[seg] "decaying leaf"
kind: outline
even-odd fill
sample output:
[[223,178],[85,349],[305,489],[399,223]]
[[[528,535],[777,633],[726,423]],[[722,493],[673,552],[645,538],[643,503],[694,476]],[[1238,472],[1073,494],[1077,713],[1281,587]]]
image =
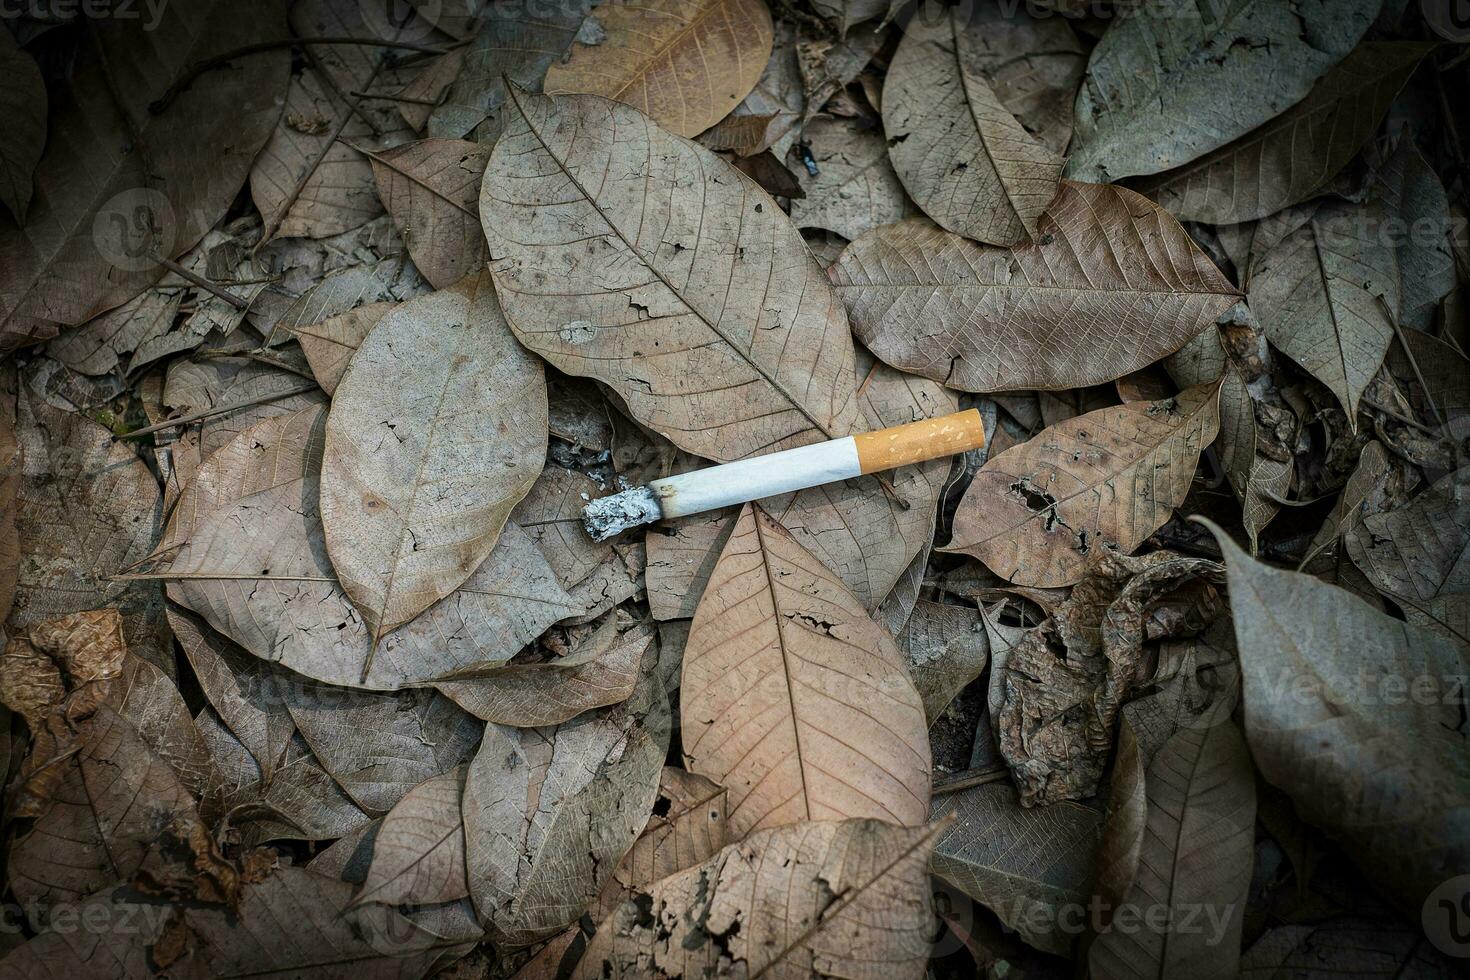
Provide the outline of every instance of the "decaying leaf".
[[897,980],[922,979],[929,952],[932,912],[925,871],[936,833],[933,827],[900,828],[872,819],[813,822],[760,831],[724,849],[706,862],[658,882],[641,893],[641,899],[622,904],[598,929],[574,975],[580,979],[720,975],[735,969],[753,975],[792,976],[877,974]]
[[478,217],[477,200],[490,148],[461,140],[429,139],[407,144],[370,155],[380,200],[405,237],[407,249],[416,267],[436,289],[447,289],[484,266],[485,244]]
[[6,132],[0,139],[0,201],[9,209],[17,224],[24,225],[33,190],[33,174],[45,146],[48,102],[44,81],[34,59],[19,47],[8,30],[0,39],[0,72],[10,81],[0,92],[0,112],[8,121]]
[[872,229],[915,213],[894,171],[882,131],[862,124],[859,120],[817,119],[806,127],[803,134],[817,172],[813,175],[803,168],[798,178],[806,197],[792,201],[791,218],[798,227],[826,229],[851,240]]
[[1300,563],[1298,571],[1307,566],[1318,553],[1337,544],[1342,535],[1359,526],[1364,515],[1364,505],[1372,498],[1379,496],[1384,490],[1392,469],[1390,458],[1381,443],[1375,440],[1364,446],[1357,465],[1344,486],[1333,508],[1314,537],[1310,547]]
[[573,922],[596,897],[646,823],[655,799],[670,734],[669,708],[655,669],[656,655],[645,656],[638,690],[628,702],[582,715],[554,728],[512,729],[488,723],[479,752],[469,767],[463,801],[470,893],[482,921],[501,942],[516,947],[550,937]]
[[1230,142],[1279,115],[1308,95],[1315,81],[1351,51],[1377,15],[1382,0],[1365,0],[1300,7],[1258,0],[1235,0],[1186,15],[1175,9],[1143,7],[1116,21],[1093,50],[1076,106],[1077,128],[1067,174],[1080,180],[1112,180],[1173,169]]
[[1264,217],[1308,198],[1337,175],[1376,130],[1398,92],[1433,45],[1401,42],[1370,42],[1359,46],[1319,81],[1305,98],[1281,115],[1197,161],[1134,185],[1181,220],[1229,224]]
[[773,34],[770,14],[763,0],[655,0],[645,3],[615,1],[598,5],[594,15],[601,28],[595,44],[573,43],[569,58],[551,65],[544,80],[545,93],[599,95],[635,107],[671,133],[692,138],[721,120],[742,101],[758,81],[772,52]]
[[1345,853],[1410,914],[1417,915],[1426,896],[1442,881],[1470,865],[1465,827],[1470,817],[1470,759],[1457,698],[1468,666],[1457,645],[1382,614],[1342,590],[1302,574],[1273,569],[1244,555],[1222,531],[1215,534],[1225,554],[1244,685],[1246,733],[1255,762],[1266,779],[1290,795],[1302,817],[1345,843]]
[[[505,314],[519,340],[563,371],[604,381],[622,398],[635,418],[690,452],[723,461],[848,434],[858,422],[851,342],[841,307],[795,228],[768,195],[712,152],[659,130],[634,109],[591,96],[540,97],[513,91],[513,117],[491,157],[480,202],[492,270]],[[654,202],[669,215],[669,222],[644,222],[641,216]],[[554,216],[536,201],[570,199]]]
[[884,362],[964,390],[1063,389],[1109,381],[1177,350],[1237,301],[1237,293],[1171,217],[1136,194],[1116,187],[1066,182],[1039,224],[1037,242],[1007,249],[980,245],[916,219],[878,228],[849,245],[828,273],[849,312],[856,336]]
[[699,775],[671,767],[665,767],[660,777],[658,795],[649,822],[617,867],[604,889],[599,904],[603,916],[623,901],[633,899],[639,891],[678,872],[705,862],[730,843],[727,822],[727,794],[724,788]]
[[923,702],[926,718],[931,727],[959,692],[983,673],[989,661],[989,644],[981,625],[979,611],[972,607],[943,604],[920,599],[913,607],[912,613],[897,636],[897,641],[906,654],[911,675]]
[[360,306],[310,325],[291,328],[291,333],[297,338],[318,383],[328,395],[333,394],[347,368],[352,356],[372,329],[396,304],[389,302],[375,302]]
[[1057,191],[1063,159],[1026,130],[1004,106],[982,73],[979,36],[985,31],[983,21],[970,22],[966,4],[951,8],[925,3],[910,20],[891,64],[883,92],[883,120],[893,166],[907,191],[930,218],[948,231],[1000,247],[1039,238],[1039,219]]
[[1308,208],[1301,225],[1252,262],[1248,299],[1272,344],[1332,389],[1354,425],[1360,397],[1381,364],[1395,333],[1392,318],[1400,303],[1399,272],[1392,247],[1381,232],[1384,216],[1375,205],[1354,206],[1331,203]]
[[1440,479],[1403,508],[1366,517],[1345,534],[1346,549],[1356,565],[1377,588],[1403,606],[1408,621],[1470,646],[1470,468],[1464,468]]
[[951,543],[942,550],[971,554],[1017,585],[1052,587],[1078,582],[1088,566],[1109,550],[1129,555],[1168,518],[1190,487],[1201,450],[1213,440],[1219,428],[1218,385],[1207,384],[1188,389],[1175,398],[1160,402],[1137,402],[1088,413],[1050,427],[1034,439],[990,459],[975,478],[956,512]]
[[738,834],[796,820],[872,816],[915,827],[927,818],[931,761],[922,705],[899,649],[841,582],[764,510],[746,505],[721,555],[696,613],[684,657],[681,691],[684,753],[688,767],[730,790],[730,824]]
[[[151,110],[150,106],[197,63],[247,44],[283,36],[283,4],[274,0],[248,8],[229,2],[205,1],[160,8],[157,17],[91,18],[67,92],[49,121],[45,152],[35,170],[35,196],[26,212],[25,228],[7,222],[0,230],[4,275],[0,279],[0,346],[6,350],[57,334],[58,324],[77,324],[129,300],[164,273],[156,257],[174,258],[191,249],[226,211],[278,116],[291,58],[283,48],[238,61],[233,70],[202,73]],[[150,52],[146,83],[119,84],[116,66],[132,62],[141,49]]]
[[493,549],[511,510],[529,490],[543,463],[548,430],[543,366],[523,351],[505,327],[487,276],[482,273],[453,287],[403,304],[380,320],[354,355],[335,394],[327,424],[321,483],[321,519],[333,567],[375,639],[410,620],[464,583]]

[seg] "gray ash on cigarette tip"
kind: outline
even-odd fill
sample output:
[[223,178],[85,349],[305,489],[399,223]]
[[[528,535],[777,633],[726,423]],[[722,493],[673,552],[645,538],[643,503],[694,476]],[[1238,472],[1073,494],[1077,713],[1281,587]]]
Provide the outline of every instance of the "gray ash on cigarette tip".
[[657,498],[648,486],[638,486],[612,495],[591,501],[584,509],[583,525],[590,537],[597,541],[605,540],[627,529],[656,522],[662,519],[662,511]]

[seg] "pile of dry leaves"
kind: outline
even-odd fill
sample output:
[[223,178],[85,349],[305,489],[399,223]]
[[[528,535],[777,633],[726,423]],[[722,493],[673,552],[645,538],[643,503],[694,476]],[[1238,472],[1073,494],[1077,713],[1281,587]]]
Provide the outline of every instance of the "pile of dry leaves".
[[[0,977],[481,977],[1439,977],[1470,956],[1470,362],[1467,214],[1470,36],[1459,0],[552,0],[51,0],[5,7],[0,35],[0,568],[3,812]],[[972,407],[986,420],[985,449],[591,541],[579,522],[586,502],[650,479]]]

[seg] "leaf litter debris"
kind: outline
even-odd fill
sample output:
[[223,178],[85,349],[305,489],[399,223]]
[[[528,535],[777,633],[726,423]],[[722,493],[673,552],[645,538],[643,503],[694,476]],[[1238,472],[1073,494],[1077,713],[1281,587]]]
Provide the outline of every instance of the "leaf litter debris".
[[[1117,0],[551,0],[172,0],[15,9],[0,29],[0,762],[4,762],[0,977],[816,977],[1450,977],[1470,954],[1470,447],[1469,32],[1444,0],[1166,0],[1141,6]],[[987,428],[983,448],[593,540],[582,529],[588,504],[666,476],[974,408]]]

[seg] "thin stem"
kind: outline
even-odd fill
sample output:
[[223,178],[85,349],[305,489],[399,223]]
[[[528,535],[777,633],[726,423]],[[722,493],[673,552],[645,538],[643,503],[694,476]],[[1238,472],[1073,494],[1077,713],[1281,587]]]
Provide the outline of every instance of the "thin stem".
[[931,795],[938,796],[1001,780],[1010,772],[1006,766],[970,770],[936,780],[933,785]]
[[237,401],[225,405],[203,410],[126,433],[118,437],[128,439],[137,438],[211,417],[217,416],[241,408],[249,407],[317,390],[318,386],[311,385],[261,395]]
[[214,282],[191,271],[174,261],[165,257],[154,255],[155,260],[171,272],[196,286],[205,290],[228,303],[235,308],[242,311],[248,310],[249,306],[248,302],[233,294],[228,292]]

